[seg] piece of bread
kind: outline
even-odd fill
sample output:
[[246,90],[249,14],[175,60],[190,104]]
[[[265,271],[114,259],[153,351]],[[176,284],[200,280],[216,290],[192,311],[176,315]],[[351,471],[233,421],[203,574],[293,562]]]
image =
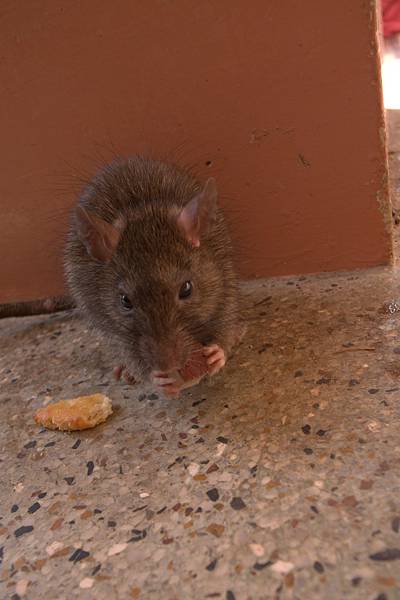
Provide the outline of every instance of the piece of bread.
[[39,424],[50,429],[57,429],[65,431],[83,430],[94,427],[103,422],[112,414],[112,402],[108,397],[102,394],[94,394],[87,396],[83,396],[67,400],[62,400],[58,402],[39,409],[34,416],[34,420]]
[[201,354],[196,350],[189,358],[187,362],[183,368],[178,371],[181,377],[185,382],[188,381],[198,380],[202,378],[208,371],[207,358]]
[[178,371],[171,374],[171,376],[175,379],[177,387],[181,390],[192,387],[201,381],[201,380],[208,372],[207,358],[203,356],[202,349],[199,350],[195,350],[190,356],[184,367]]

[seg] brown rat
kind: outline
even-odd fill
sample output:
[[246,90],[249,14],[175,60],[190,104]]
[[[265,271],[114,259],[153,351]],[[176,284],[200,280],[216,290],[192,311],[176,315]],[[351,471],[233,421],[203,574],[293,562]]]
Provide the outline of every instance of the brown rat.
[[217,204],[217,191],[214,179],[210,179],[202,186],[189,172],[176,166],[141,157],[117,160],[103,168],[87,185],[74,212],[65,252],[65,269],[67,281],[74,300],[94,328],[116,341],[121,355],[121,366],[116,369],[117,377],[125,370],[151,380],[168,395],[178,394],[180,389],[196,382],[204,371],[212,375],[223,367],[229,352],[242,333],[239,317],[238,287],[232,259],[232,245],[223,215]]

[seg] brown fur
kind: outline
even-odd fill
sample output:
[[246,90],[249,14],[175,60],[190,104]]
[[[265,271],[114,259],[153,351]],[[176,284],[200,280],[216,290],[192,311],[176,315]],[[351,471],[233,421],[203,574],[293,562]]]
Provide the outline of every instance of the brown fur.
[[[73,216],[65,252],[65,273],[72,296],[93,327],[105,333],[105,342],[110,337],[117,341],[121,354],[121,361],[131,370],[145,375],[156,369],[163,370],[172,366],[182,367],[195,347],[217,342],[228,354],[238,335],[239,318],[237,282],[233,267],[231,242],[222,213],[217,208],[216,217],[196,248],[186,239],[177,225],[177,217],[184,206],[201,191],[202,186],[190,173],[175,166],[140,157],[119,159],[107,166],[94,177],[81,196],[79,203],[85,210],[118,227],[122,233],[112,259],[107,263],[94,260],[87,251],[77,231],[77,216]],[[178,300],[178,292],[181,285],[186,279],[193,282],[193,295],[185,300]],[[119,295],[122,291],[132,300],[133,310],[126,314],[121,309]]]

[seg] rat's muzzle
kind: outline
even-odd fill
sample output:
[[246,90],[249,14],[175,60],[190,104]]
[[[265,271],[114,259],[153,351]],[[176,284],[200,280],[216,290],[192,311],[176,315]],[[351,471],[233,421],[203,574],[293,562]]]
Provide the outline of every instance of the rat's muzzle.
[[142,342],[141,347],[141,351],[145,360],[152,371],[167,373],[180,369],[185,363],[185,358],[183,355],[183,349],[181,344],[176,339],[174,342],[170,341],[162,341],[162,342],[152,339],[147,339]]

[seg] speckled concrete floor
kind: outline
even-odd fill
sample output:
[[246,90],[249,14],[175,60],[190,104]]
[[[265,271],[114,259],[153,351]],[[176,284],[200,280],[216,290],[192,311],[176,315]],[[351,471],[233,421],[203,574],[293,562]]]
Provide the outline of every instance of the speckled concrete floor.
[[[394,303],[400,296],[400,271],[386,269],[354,274],[274,280],[245,288],[250,328],[236,355],[212,384],[203,383],[175,402],[161,400],[149,389],[124,385],[111,380],[109,361],[73,314],[5,320],[0,322],[0,450],[1,472],[0,509],[0,598],[96,599],[133,598],[183,600],[214,598],[224,600],[344,600],[390,600],[400,598],[400,315]],[[70,434],[42,430],[31,421],[34,411],[45,402],[95,391],[106,391],[118,408],[108,422],[92,431]]]

